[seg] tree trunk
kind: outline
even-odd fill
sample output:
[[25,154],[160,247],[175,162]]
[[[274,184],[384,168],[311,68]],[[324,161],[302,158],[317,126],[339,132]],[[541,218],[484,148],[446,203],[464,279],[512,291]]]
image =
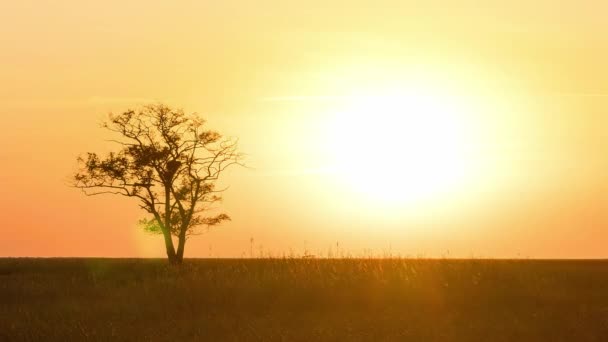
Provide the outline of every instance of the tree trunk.
[[168,260],[172,264],[180,262],[181,261],[177,261],[176,254],[171,235],[171,233],[167,231],[163,231],[164,238],[165,240],[166,252]]
[[176,255],[177,262],[180,263],[183,261],[184,252],[185,248],[186,238],[185,230],[184,229],[182,233],[180,233],[178,244],[178,247]]
[[167,183],[165,186],[165,220],[163,233],[165,241],[167,255],[169,262],[173,264],[182,262],[176,256],[176,254],[171,234],[171,207],[170,203],[171,197],[170,193],[171,189],[170,184]]

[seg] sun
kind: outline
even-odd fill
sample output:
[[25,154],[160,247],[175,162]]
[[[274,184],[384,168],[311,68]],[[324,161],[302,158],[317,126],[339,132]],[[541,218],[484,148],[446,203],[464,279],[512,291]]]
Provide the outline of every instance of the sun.
[[348,96],[335,112],[331,121],[329,139],[332,168],[340,181],[347,184],[349,188],[377,200],[396,202],[421,201],[450,193],[465,185],[472,163],[469,153],[470,135],[466,126],[467,108],[460,97],[434,89],[413,88],[393,89]]

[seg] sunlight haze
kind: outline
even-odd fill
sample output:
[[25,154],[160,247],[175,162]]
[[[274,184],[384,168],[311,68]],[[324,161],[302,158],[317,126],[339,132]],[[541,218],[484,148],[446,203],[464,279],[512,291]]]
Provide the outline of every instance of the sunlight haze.
[[143,257],[163,256],[162,238],[146,234],[137,224],[143,214],[130,198],[86,197],[68,184],[77,156],[88,151],[109,151],[116,147],[99,124],[110,114],[157,101],[203,115],[211,129],[238,139],[248,167],[231,169],[221,184],[228,187],[222,206],[233,220],[189,241],[188,257],[244,257],[264,255],[319,255],[459,257],[608,258],[608,29],[605,15],[608,5],[593,2],[515,1],[263,1],[106,1],[6,2],[0,5],[0,97],[3,132],[0,136],[1,221],[0,256],[76,256]]

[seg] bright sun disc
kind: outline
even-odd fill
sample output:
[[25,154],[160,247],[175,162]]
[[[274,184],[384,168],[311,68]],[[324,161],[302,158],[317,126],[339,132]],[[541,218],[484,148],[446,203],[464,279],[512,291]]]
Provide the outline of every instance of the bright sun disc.
[[434,92],[407,89],[399,91],[384,92],[377,95],[367,95],[349,98],[348,103],[338,110],[331,125],[330,142],[334,170],[340,179],[346,181],[352,189],[381,200],[393,201],[417,201],[448,193],[463,185],[470,165],[468,155],[468,135],[463,123],[465,108],[458,97]]

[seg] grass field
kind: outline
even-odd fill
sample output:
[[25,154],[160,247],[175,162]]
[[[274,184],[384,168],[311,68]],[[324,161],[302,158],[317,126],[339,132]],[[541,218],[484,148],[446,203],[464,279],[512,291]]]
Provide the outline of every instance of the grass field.
[[223,341],[608,341],[608,261],[459,260],[287,259],[189,260],[180,268],[167,266],[164,260],[142,259],[0,259],[0,341],[179,341],[186,340]]

